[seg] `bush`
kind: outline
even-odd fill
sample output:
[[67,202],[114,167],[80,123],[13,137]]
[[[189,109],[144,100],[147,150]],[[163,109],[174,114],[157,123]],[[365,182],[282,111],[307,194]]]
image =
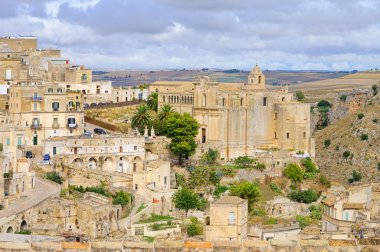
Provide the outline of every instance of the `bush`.
[[296,91],[295,94],[297,101],[301,101],[304,100],[305,96],[303,92],[301,91]]
[[340,98],[341,101],[345,102],[347,98],[347,95],[341,95]]
[[375,83],[374,85],[372,85],[373,94],[375,97],[378,93],[378,87]]
[[300,182],[302,181],[304,173],[303,169],[296,164],[292,163],[294,164],[289,164],[284,170],[284,174],[291,180],[295,183]]
[[264,171],[266,167],[264,163],[262,163],[258,162],[255,166],[254,164],[254,169],[256,169],[260,171]]
[[267,225],[273,225],[278,223],[278,220],[276,218],[270,217],[265,221],[266,226]]
[[209,148],[207,152],[202,155],[201,160],[203,162],[211,164],[217,163],[216,162],[220,155],[219,151],[216,149]]
[[310,215],[311,218],[317,220],[321,220],[322,218],[322,206],[320,205],[313,205],[309,207]]
[[319,182],[320,184],[329,188],[331,187],[331,181],[329,180],[328,179],[325,175],[320,175],[319,180]]
[[255,161],[256,160],[248,156],[240,156],[236,158],[233,161],[235,165],[243,168],[247,168],[252,166],[252,165]]
[[224,185],[217,185],[215,188],[214,193],[213,191],[213,195],[215,198],[219,198],[221,196],[219,195],[225,192],[229,189],[229,187]]
[[329,102],[325,100],[322,100],[318,102],[317,106],[320,107],[331,107],[331,103],[329,103]]
[[319,171],[317,167],[310,157],[308,157],[306,158],[301,160],[301,165],[305,168],[305,172],[310,173],[317,173]]
[[295,190],[290,192],[288,196],[291,200],[299,202],[308,203],[310,203],[316,201],[319,197],[318,193],[314,190],[310,189],[302,191],[300,190]]
[[378,162],[377,164],[377,168],[380,172],[380,162]]
[[187,228],[187,233],[189,237],[192,237],[197,235],[201,235],[202,233],[202,228],[201,226],[197,224],[191,223]]
[[352,175],[353,176],[349,178],[348,181],[350,183],[356,182],[357,181],[361,181],[362,177],[362,176],[361,172],[357,172],[356,170],[353,170]]
[[343,152],[342,156],[346,159],[351,155],[350,151],[347,150]]
[[371,121],[374,123],[378,123],[380,121],[376,118]]
[[266,214],[267,214],[265,209],[261,207],[254,207],[251,212],[252,215],[255,216],[266,216]]
[[272,191],[279,193],[281,193],[281,191],[280,187],[276,184],[272,182],[271,184],[270,182],[270,187]]
[[47,172],[45,176],[46,178],[46,179],[50,180],[59,184],[62,184],[63,182],[63,178],[59,175],[60,174],[54,171],[50,172]]
[[359,120],[363,118],[364,116],[364,114],[363,113],[359,113],[358,115],[357,113],[357,117]]
[[128,205],[130,198],[130,194],[122,191],[118,191],[120,192],[116,192],[115,196],[113,198],[113,202],[112,200],[113,205],[121,205],[123,207],[127,205]]
[[31,235],[31,230],[22,230],[18,231],[15,231],[15,234],[18,234]]
[[296,220],[299,224],[301,228],[302,229],[306,227],[307,226],[311,225],[312,221],[310,217],[306,216],[298,215],[296,216]]
[[368,134],[362,134],[361,136],[361,140],[365,141],[368,140]]
[[155,223],[150,226],[153,231],[156,231],[160,229],[160,224],[156,223]]
[[324,139],[324,146],[327,148],[329,145],[330,147],[331,141],[330,139],[326,139],[325,141]]

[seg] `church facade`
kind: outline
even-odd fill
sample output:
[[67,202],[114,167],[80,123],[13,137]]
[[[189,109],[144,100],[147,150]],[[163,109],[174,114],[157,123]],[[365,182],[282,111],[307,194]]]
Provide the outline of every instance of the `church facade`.
[[252,70],[248,77],[247,83],[219,83],[208,77],[202,77],[192,82],[158,81],[151,84],[150,89],[159,93],[158,103],[159,107],[164,104],[169,104],[179,113],[190,113],[200,124],[197,140],[199,152],[205,151],[209,148],[215,148],[219,150],[222,159],[227,161],[242,155],[254,156],[255,152],[275,149],[301,151],[312,156],[314,155],[314,145],[310,133],[310,104],[297,102],[293,93],[289,93],[287,87],[277,90],[267,89],[265,85],[265,76],[257,65]]

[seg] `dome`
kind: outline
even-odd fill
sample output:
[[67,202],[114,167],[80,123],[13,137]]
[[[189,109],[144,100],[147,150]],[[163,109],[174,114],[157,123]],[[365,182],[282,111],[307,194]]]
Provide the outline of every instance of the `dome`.
[[257,63],[253,69],[252,68],[251,74],[262,74],[262,72],[259,66],[258,65]]

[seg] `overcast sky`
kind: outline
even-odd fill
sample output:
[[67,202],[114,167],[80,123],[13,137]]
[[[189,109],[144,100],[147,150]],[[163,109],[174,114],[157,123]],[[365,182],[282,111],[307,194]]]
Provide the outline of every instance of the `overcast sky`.
[[380,68],[380,0],[353,1],[347,0],[146,0],[0,0],[0,32],[1,36],[34,35],[39,38],[39,48],[61,48],[63,56],[70,58],[75,63],[97,68],[152,69],[183,68],[199,68],[201,67],[250,69],[257,61],[264,69],[315,70],[343,70]]

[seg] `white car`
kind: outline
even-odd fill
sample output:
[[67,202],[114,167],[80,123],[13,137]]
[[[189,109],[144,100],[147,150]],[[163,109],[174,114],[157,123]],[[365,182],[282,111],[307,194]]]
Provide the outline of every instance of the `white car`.
[[37,165],[50,165],[50,161],[46,160],[45,160],[38,162]]

